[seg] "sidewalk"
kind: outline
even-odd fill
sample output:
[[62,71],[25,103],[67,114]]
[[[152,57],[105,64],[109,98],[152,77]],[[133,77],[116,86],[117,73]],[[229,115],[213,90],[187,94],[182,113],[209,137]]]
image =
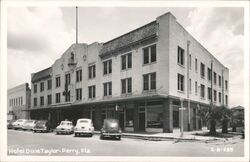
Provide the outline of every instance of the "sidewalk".
[[[196,133],[202,134],[200,133],[206,133],[210,131],[205,128],[203,128],[203,130],[196,131],[186,132],[183,133],[183,137],[180,137],[181,134],[179,129],[175,129],[174,128],[173,133],[158,133],[140,132],[123,132],[122,135],[123,137],[130,138],[147,140],[156,141],[168,140],[172,140],[191,141],[201,141],[205,142],[212,141],[225,141],[229,138],[222,138],[206,136],[197,135]],[[95,134],[100,134],[100,132],[99,131],[95,131]],[[217,132],[220,132],[222,130],[217,130]]]

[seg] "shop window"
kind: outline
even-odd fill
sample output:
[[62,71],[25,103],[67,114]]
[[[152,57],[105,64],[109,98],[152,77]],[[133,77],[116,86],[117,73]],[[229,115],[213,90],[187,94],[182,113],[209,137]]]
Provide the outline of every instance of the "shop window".
[[134,125],[134,118],[133,120],[134,113],[134,109],[126,109],[126,127],[133,127]]
[[163,126],[163,111],[162,107],[148,107],[147,110],[147,128],[162,128]]

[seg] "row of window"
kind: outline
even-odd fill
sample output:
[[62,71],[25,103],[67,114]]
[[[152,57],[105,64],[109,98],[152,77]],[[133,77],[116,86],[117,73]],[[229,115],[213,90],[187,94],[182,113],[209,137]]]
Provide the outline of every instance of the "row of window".
[[23,105],[23,97],[21,96],[16,98],[10,99],[9,100],[9,106],[11,107],[15,106],[19,106]]
[[[213,82],[216,86],[217,82],[217,74],[218,76],[218,84],[220,88],[222,85],[222,77],[215,72],[212,72],[211,68],[208,67],[207,70],[207,77],[208,81],[211,81],[212,79],[212,74],[213,76]],[[182,49],[182,48],[178,46],[177,49],[177,63],[182,66],[184,66],[185,62],[185,56],[184,52],[185,53],[184,49]],[[200,74],[201,78],[205,79],[205,64],[201,62],[200,65]],[[190,53],[188,63],[189,65],[190,70],[192,66],[192,57]],[[196,57],[195,60],[195,71],[198,72],[198,61]],[[227,91],[228,87],[228,83],[226,79],[225,81],[225,88]]]
[[[184,79],[184,75],[178,74],[177,77],[177,87],[178,91],[179,91],[183,92],[184,90],[184,83],[185,85]],[[205,85],[201,84],[200,85],[200,96],[201,98],[205,98]],[[212,90],[209,86],[207,91],[208,93],[207,97],[208,95],[208,100],[211,100],[212,98]],[[195,95],[199,94],[198,93],[198,84],[196,80],[195,82]],[[213,101],[216,102],[217,100],[217,92],[215,89],[213,95],[214,96]],[[191,93],[192,87],[192,82],[190,78],[189,80],[189,93]],[[219,103],[223,102],[222,101],[222,93],[220,92],[218,92]],[[227,95],[225,95],[226,104],[227,106],[228,99]]]
[[[143,48],[143,63],[146,64],[156,62],[156,46],[154,43],[154,45],[147,47]],[[121,68],[122,70],[131,69],[132,67],[132,53],[127,53],[129,54],[122,55],[121,58]],[[103,62],[103,75],[111,74],[112,72],[112,59],[111,59]],[[96,65],[94,64],[95,65],[90,65],[88,68],[88,78],[91,79],[95,78],[96,76]],[[76,71],[76,82],[81,82],[82,80],[82,71],[81,69]],[[59,76],[55,78],[56,87],[60,87],[61,85],[61,77]],[[70,74],[66,74],[65,77],[65,81],[68,86],[70,83]],[[47,81],[47,90],[50,90],[52,87],[52,83],[51,79]],[[44,90],[44,82],[41,82],[40,85],[40,92],[43,92]],[[34,84],[34,93],[37,93],[37,84]]]

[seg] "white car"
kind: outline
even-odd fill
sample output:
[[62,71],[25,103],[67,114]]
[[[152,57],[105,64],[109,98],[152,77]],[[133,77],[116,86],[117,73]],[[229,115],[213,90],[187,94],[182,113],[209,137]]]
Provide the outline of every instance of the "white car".
[[83,119],[78,119],[77,122],[76,127],[75,125],[74,133],[76,137],[82,135],[88,135],[92,137],[94,132],[94,130],[93,123],[91,119],[81,118]]
[[72,122],[70,121],[61,121],[60,125],[56,127],[56,134],[72,134],[74,131],[74,127]]
[[22,128],[24,130],[32,130],[33,132],[33,129],[37,121],[35,120],[27,120],[27,121],[23,123]]
[[19,119],[17,120],[13,123],[13,127],[15,130],[20,129],[22,129],[23,124],[28,120],[25,119]]

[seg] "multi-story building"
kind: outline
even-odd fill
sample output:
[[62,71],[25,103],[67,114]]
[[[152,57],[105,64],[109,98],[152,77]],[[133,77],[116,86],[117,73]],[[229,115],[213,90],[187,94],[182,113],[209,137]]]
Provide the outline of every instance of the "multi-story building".
[[23,84],[19,85],[8,90],[7,95],[7,110],[8,120],[17,119],[28,119],[29,117],[30,100],[31,96],[31,91],[27,82]]
[[103,119],[113,117],[119,119],[121,127],[127,131],[145,131],[172,132],[174,127],[180,127],[180,114],[179,109],[182,105],[187,108],[184,110],[184,130],[189,130],[200,129],[202,125],[202,121],[199,112],[210,107],[228,106],[228,86],[229,70],[221,63],[183,28],[172,14],[168,12],[149,23],[130,32],[104,43],[80,44],[74,44],[64,52],[64,54],[49,68],[37,73],[32,74],[32,104],[31,117],[36,118],[44,118],[49,119],[52,123],[56,123],[66,118],[75,122],[79,118],[85,117],[92,118],[96,129],[100,129]]

